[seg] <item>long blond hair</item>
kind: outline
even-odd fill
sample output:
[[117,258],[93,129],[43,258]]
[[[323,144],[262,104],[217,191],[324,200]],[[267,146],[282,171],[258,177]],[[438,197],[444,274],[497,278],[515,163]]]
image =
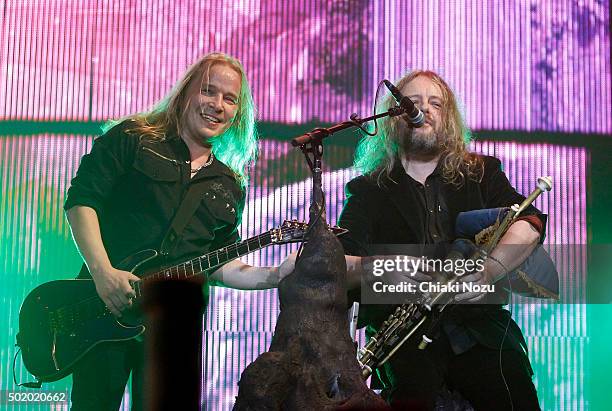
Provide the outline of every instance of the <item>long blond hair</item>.
[[236,59],[223,53],[211,53],[201,58],[188,69],[184,75],[164,98],[154,104],[150,110],[109,122],[104,126],[105,130],[120,122],[131,119],[134,123],[127,131],[140,135],[142,139],[153,141],[161,141],[167,138],[169,132],[175,132],[180,133],[180,120],[186,105],[186,92],[192,80],[198,81],[214,64],[220,64],[228,66],[236,71],[241,77],[241,87],[238,99],[238,108],[234,119],[230,127],[221,135],[210,140],[215,157],[228,166],[234,173],[237,180],[243,187],[247,185],[248,179],[248,168],[254,161],[257,155],[257,134],[255,124],[255,108],[251,92],[242,64]]
[[[434,71],[416,70],[405,75],[397,83],[397,88],[401,90],[404,86],[419,76],[425,76],[441,88],[443,103],[441,123],[441,130],[445,137],[442,147],[441,154],[443,165],[442,175],[445,181],[457,187],[462,186],[466,178],[479,182],[482,177],[483,163],[480,157],[468,151],[467,146],[471,139],[471,135],[464,122],[459,110],[454,94],[446,82]],[[391,172],[401,155],[401,148],[400,139],[406,137],[401,135],[399,122],[404,120],[399,117],[386,117],[379,123],[380,131],[376,136],[367,136],[361,139],[356,150],[354,165],[358,170],[364,174],[377,176],[379,182],[382,175],[389,177]],[[385,111],[396,104],[392,96],[388,96],[380,105],[380,111]]]

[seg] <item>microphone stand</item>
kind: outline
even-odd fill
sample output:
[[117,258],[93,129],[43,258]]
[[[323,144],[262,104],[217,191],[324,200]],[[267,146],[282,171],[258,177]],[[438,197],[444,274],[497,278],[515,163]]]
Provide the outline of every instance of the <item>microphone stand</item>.
[[370,121],[388,116],[393,117],[407,113],[403,108],[397,106],[389,109],[388,111],[364,118],[359,118],[354,112],[350,117],[350,121],[345,121],[326,128],[316,128],[309,132],[295,138],[291,140],[291,144],[295,147],[299,147],[304,154],[307,163],[312,173],[312,184],[313,194],[310,209],[310,223],[309,232],[314,226],[320,217],[324,212],[324,200],[322,188],[322,174],[321,161],[323,154],[323,147],[322,140],[338,132],[349,128],[356,127],[361,128],[362,124]]

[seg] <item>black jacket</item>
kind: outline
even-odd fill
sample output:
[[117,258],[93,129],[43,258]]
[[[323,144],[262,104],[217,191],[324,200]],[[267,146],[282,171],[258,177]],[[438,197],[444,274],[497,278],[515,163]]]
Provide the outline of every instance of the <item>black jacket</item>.
[[[200,193],[201,203],[185,229],[168,262],[180,262],[239,240],[237,229],[244,205],[245,193],[238,184],[232,171],[216,157],[211,165],[201,170],[194,178],[190,178],[189,150],[180,137],[172,132],[165,141],[155,142],[146,141],[135,134],[126,132],[132,124],[128,121],[117,125],[95,140],[91,152],[83,157],[76,175],[72,181],[64,207],[66,210],[77,205],[88,206],[96,210],[100,223],[103,241],[112,263],[115,264],[139,250],[150,248],[159,250],[162,241],[187,189],[191,186]],[[89,276],[84,267],[79,277]]]
[[[349,182],[346,187],[347,198],[338,224],[350,231],[340,238],[347,255],[367,255],[368,246],[374,244],[420,244],[424,242],[423,224],[422,219],[425,212],[408,189],[404,185],[406,174],[399,163],[389,177],[383,176],[378,183],[376,177],[364,176],[358,177]],[[447,207],[448,218],[453,222],[461,211],[508,206],[522,202],[525,197],[516,192],[501,169],[501,162],[494,157],[484,156],[484,172],[481,182],[467,181],[459,190],[450,184],[442,183],[441,188]],[[458,307],[452,311],[451,320],[465,330],[470,338],[488,347],[498,349],[503,340],[504,347],[522,351],[526,348],[521,331],[514,321],[510,320],[508,335],[504,336],[510,313],[502,309],[500,305],[473,305]],[[393,307],[385,306],[361,306],[360,311],[360,326],[368,325],[368,334],[373,333],[392,311]],[[529,207],[524,214],[536,214],[545,225],[546,217],[533,207]],[[359,289],[350,293],[353,300],[359,300]]]

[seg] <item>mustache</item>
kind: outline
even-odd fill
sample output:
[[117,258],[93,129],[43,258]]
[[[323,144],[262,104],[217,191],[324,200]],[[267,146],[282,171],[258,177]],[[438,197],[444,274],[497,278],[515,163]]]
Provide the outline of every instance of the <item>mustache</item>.
[[[406,115],[402,115],[391,119],[391,124],[395,124],[395,128],[402,129],[414,130],[419,128],[414,127]],[[424,123],[429,124],[432,128],[436,128],[437,123],[431,115],[425,115],[425,119]]]

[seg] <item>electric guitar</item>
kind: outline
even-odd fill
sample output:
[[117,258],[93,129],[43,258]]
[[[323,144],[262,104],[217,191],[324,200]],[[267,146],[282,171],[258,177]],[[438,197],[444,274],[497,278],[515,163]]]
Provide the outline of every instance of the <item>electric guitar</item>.
[[[232,260],[268,246],[302,241],[308,227],[306,223],[294,221],[284,221],[281,226],[254,237],[216,250],[177,265],[161,268],[155,263],[163,258],[153,249],[140,251],[126,258],[116,268],[137,274],[142,280],[132,283],[135,293],[134,304],[118,318],[111,313],[97,294],[94,281],[90,279],[57,280],[42,284],[29,293],[22,305],[19,318],[19,331],[16,344],[21,348],[23,361],[27,370],[41,382],[56,381],[70,374],[74,366],[87,352],[100,343],[124,341],[138,338],[146,331],[138,302],[142,294],[143,284],[153,280],[174,279],[187,279],[204,274]],[[340,235],[348,231],[338,227],[329,227],[334,234]]]

